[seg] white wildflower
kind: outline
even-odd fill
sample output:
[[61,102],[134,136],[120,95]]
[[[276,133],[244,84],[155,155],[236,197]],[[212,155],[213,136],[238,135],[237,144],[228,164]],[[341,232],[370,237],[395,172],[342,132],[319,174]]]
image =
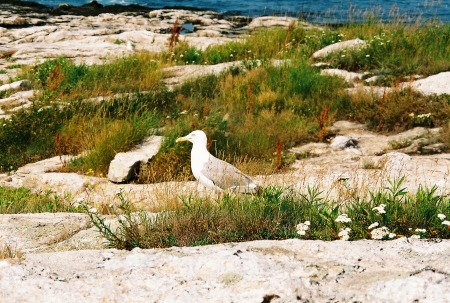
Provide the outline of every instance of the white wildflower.
[[94,214],[98,212],[97,208],[93,207],[89,209],[89,212]]
[[417,228],[416,227],[415,232],[420,233],[426,233],[426,229],[423,229]]
[[369,230],[379,226],[379,224],[380,223],[376,222],[372,224],[368,227]]
[[420,239],[420,235],[413,235],[409,238],[412,239]]
[[446,220],[441,223],[444,225],[450,226],[450,221]]
[[437,215],[440,220],[443,220],[447,217],[443,214],[439,214]]
[[388,237],[391,239],[395,238],[396,236],[396,234],[394,233],[389,233]]
[[379,214],[383,214],[386,213],[385,209],[386,205],[385,204],[381,204],[378,206],[373,208],[373,210],[375,210],[379,212]]
[[189,111],[185,110],[181,112],[180,111],[180,115],[183,115],[189,113],[187,112]]
[[309,229],[310,221],[304,221],[306,222],[300,223],[296,226],[297,233],[301,236],[305,235],[307,230]]
[[390,232],[388,228],[386,226],[382,226],[384,227],[377,228],[371,231],[371,238],[376,240],[380,240],[384,238],[385,236],[389,236]]
[[182,54],[181,53],[180,58],[183,58],[185,56]]
[[351,233],[351,229],[348,227],[344,229],[340,229],[340,233],[339,231],[338,236],[342,239],[340,240],[347,241],[349,240],[349,234]]
[[344,213],[344,214],[339,215],[337,219],[334,221],[337,222],[346,223],[351,222],[351,218],[349,218],[347,214]]
[[344,58],[346,55],[345,54],[340,57]]

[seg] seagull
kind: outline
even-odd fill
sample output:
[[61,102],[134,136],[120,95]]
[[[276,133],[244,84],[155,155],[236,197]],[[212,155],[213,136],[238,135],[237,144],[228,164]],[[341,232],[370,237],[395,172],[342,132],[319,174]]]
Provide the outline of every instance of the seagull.
[[248,176],[244,174],[234,166],[226,162],[215,157],[208,152],[207,147],[207,135],[201,130],[195,130],[186,136],[178,138],[176,142],[188,141],[193,143],[191,154],[191,169],[194,176],[202,185],[220,192],[225,191],[248,193],[258,193],[258,185]]

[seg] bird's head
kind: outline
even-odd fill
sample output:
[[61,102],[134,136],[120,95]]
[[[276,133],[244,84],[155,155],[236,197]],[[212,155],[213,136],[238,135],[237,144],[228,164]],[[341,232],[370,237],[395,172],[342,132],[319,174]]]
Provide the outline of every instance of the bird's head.
[[177,142],[189,141],[194,144],[194,145],[199,144],[206,147],[207,143],[207,137],[205,133],[201,130],[195,130],[186,136],[178,138],[176,141]]

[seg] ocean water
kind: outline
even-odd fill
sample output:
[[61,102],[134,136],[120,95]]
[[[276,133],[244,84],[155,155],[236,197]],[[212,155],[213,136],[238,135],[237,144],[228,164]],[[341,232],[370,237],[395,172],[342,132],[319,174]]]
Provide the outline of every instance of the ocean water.
[[[240,15],[253,17],[257,16],[272,15],[282,15],[299,16],[309,21],[324,23],[335,23],[348,22],[349,19],[356,20],[360,20],[364,17],[364,13],[368,11],[374,11],[378,17],[385,19],[391,20],[400,16],[413,22],[418,18],[425,19],[436,18],[446,23],[450,23],[450,0],[402,0],[398,1],[386,0],[377,1],[373,0],[317,0],[313,1],[297,0],[183,0],[166,0],[162,1],[146,0],[96,0],[103,5],[119,4],[123,5],[136,4],[152,8],[159,8],[175,6],[182,6],[207,9],[230,15]],[[89,3],[92,0],[32,0],[48,6],[56,7],[61,3],[66,3],[77,6]]]

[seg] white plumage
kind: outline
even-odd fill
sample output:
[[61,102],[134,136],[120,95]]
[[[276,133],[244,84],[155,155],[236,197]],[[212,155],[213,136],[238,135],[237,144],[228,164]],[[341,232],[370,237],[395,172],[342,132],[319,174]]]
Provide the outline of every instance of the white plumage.
[[244,174],[232,165],[211,155],[207,149],[207,138],[205,133],[200,130],[196,130],[184,137],[178,138],[175,142],[189,141],[193,143],[191,154],[191,169],[194,176],[200,183],[209,188],[221,191],[226,191],[250,193],[255,193],[258,187],[256,183],[248,176]]

